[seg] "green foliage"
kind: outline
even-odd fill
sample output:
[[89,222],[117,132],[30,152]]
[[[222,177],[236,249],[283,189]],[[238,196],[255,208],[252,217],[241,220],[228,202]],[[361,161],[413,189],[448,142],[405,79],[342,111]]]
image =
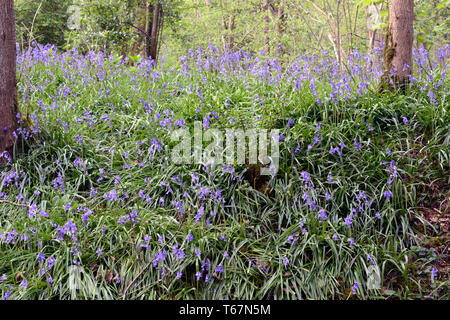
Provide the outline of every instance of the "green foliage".
[[415,37],[418,43],[424,44],[429,49],[433,47],[436,48],[441,48],[448,44],[449,39],[448,30],[450,30],[450,1],[448,0],[435,1],[431,0],[419,0],[415,2],[415,12],[416,18],[414,23],[415,31]]
[[[75,46],[84,51],[93,50],[119,53],[125,56],[132,51],[133,45],[138,44],[138,49],[143,50],[145,23],[145,8],[143,1],[133,0],[94,0],[90,1],[78,0],[76,5],[79,7],[80,21],[80,28],[71,31],[67,33],[67,41],[66,48],[69,49]],[[179,19],[179,15],[180,1],[171,0],[167,1],[162,1],[164,17],[164,26],[173,28]]]
[[[448,299],[448,279],[441,275],[430,288],[428,265],[440,257],[422,245],[428,234],[418,234],[421,226],[438,236],[437,227],[424,220],[417,210],[428,196],[426,187],[448,181],[449,159],[449,84],[445,74],[446,66],[424,71],[417,85],[406,96],[388,93],[382,96],[369,90],[363,95],[333,103],[329,98],[330,91],[329,74],[317,79],[317,90],[323,102],[318,104],[307,80],[297,88],[295,81],[268,81],[237,67],[237,73],[197,70],[194,56],[187,69],[181,64],[159,66],[156,70],[142,59],[132,56],[133,66],[117,55],[108,57],[101,53],[82,57],[75,51],[62,55],[40,48],[46,59],[33,64],[26,77],[32,79],[33,95],[27,96],[27,79],[21,76],[19,85],[20,99],[29,101],[36,141],[27,152],[8,166],[2,166],[1,196],[27,205],[2,203],[0,210],[0,274],[8,277],[0,286],[0,296],[12,291],[11,299],[120,299],[132,281],[136,280],[127,292],[129,299],[359,299],[424,298]],[[235,166],[235,173],[198,165],[176,165],[170,161],[170,134],[162,124],[184,118],[189,129],[194,121],[206,118],[214,110],[220,117],[211,121],[212,127],[220,129],[244,125],[248,128],[278,128],[286,136],[280,145],[280,172],[267,181],[271,192],[264,192],[250,183],[246,166]],[[368,255],[377,262],[382,272],[383,288],[370,291],[364,285],[370,263]],[[201,271],[203,259],[210,259],[210,271],[222,264],[225,270],[209,281],[198,280],[194,274]],[[197,175],[202,187],[221,191],[225,204],[200,196],[192,175]],[[303,204],[306,193],[329,214],[328,220],[319,222],[316,211]],[[76,280],[76,289],[70,288],[68,278],[71,268],[79,261],[83,270],[83,279]],[[392,182],[393,198],[388,202],[383,195],[394,166],[398,175]],[[76,241],[68,231],[62,238],[59,230],[70,221],[76,225]],[[117,221],[132,210],[138,210],[139,222],[128,221],[122,224]],[[153,267],[154,256],[163,249],[168,251],[167,259],[157,267]],[[204,206],[211,225],[195,219],[200,206]],[[302,171],[310,172],[316,192],[305,186]],[[181,262],[173,257],[172,251],[175,244],[187,254]],[[343,222],[353,209],[358,211],[350,228]],[[122,199],[110,201],[105,197],[114,188]],[[39,261],[38,253],[57,260],[50,269],[47,260]],[[345,144],[342,155],[329,153],[341,142]],[[422,86],[436,89],[433,102]],[[173,205],[177,200],[183,204],[183,218]],[[360,194],[366,194],[369,205],[357,200]],[[18,285],[23,277],[29,281],[26,289]],[[331,171],[335,183],[327,183],[327,176]],[[160,151],[153,148],[155,139],[161,143]],[[355,138],[362,144],[361,150],[353,146]],[[83,221],[86,207],[93,212]],[[352,294],[354,281],[362,285]],[[348,84],[358,90],[358,80]],[[402,116],[409,118],[409,124],[402,123]],[[289,245],[290,237],[297,239],[295,244]],[[186,241],[188,234],[193,234],[193,241]],[[201,258],[196,256],[195,249],[201,250]],[[356,244],[349,247],[350,236]],[[182,270],[182,278],[175,277]],[[51,285],[46,282],[51,275]]]
[[[224,0],[220,1],[190,0],[183,1],[173,0],[164,0],[163,4],[164,20],[161,48],[168,47],[170,51],[162,51],[172,63],[189,50],[210,45],[226,48],[232,43],[233,50],[244,50],[253,54],[258,54],[268,51],[270,56],[279,58],[280,63],[285,63],[300,55],[309,55],[321,51],[334,52],[337,58],[337,36],[338,30],[343,53],[347,54],[356,48],[362,51],[368,50],[367,27],[367,6],[383,4],[377,24],[372,26],[381,36],[387,23],[389,1],[383,0],[304,1],[296,0],[269,0],[269,10],[264,10],[261,0]],[[144,31],[146,23],[144,1],[140,0],[75,0],[71,1],[55,0],[43,0],[41,8],[37,14],[33,34],[39,43],[52,43],[69,50],[76,45],[82,52],[102,50],[127,56],[139,54],[144,48]],[[415,4],[415,37],[417,46],[424,45],[429,49],[438,49],[448,44],[448,32],[450,25],[449,0],[417,0]],[[41,2],[35,1],[16,0],[17,34],[18,42],[27,44],[33,18]],[[68,29],[68,21],[74,17],[81,25],[76,29]],[[282,4],[283,14],[282,18],[278,18],[278,9]],[[234,21],[234,29],[229,26],[231,17]],[[269,38],[269,43],[265,46],[265,37]],[[268,25],[264,21],[266,15],[269,19]]]
[[[46,44],[48,43],[63,47],[65,43],[64,35],[67,30],[67,24],[68,16],[67,12],[68,2],[63,0],[38,0],[34,1],[24,0],[15,0],[16,36],[17,43],[28,45],[29,41],[36,41],[37,43]],[[32,37],[30,40],[31,30],[32,32]]]

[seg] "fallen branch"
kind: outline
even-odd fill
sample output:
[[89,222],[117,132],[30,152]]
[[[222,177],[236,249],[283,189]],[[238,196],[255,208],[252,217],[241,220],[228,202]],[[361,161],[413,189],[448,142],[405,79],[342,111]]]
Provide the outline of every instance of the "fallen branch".
[[0,199],[0,203],[6,203],[14,206],[23,207],[28,207],[29,209],[30,205],[28,204],[22,203],[18,203],[8,200],[3,200],[5,199],[1,200]]

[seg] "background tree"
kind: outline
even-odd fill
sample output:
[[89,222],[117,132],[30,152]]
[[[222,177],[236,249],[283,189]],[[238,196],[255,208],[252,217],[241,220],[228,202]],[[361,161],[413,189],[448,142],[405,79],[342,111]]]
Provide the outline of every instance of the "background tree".
[[[90,50],[119,54],[125,57],[129,55],[158,58],[158,48],[167,48],[164,54],[172,63],[190,50],[196,51],[199,47],[206,48],[211,45],[222,50],[244,50],[250,54],[276,57],[284,65],[300,56],[325,51],[332,53],[343,69],[349,54],[355,49],[368,52],[384,44],[384,29],[388,22],[389,0],[213,0],[72,0],[68,2],[64,0],[15,0],[16,7],[17,37],[19,43],[28,44],[32,24],[34,37],[40,44],[51,43],[68,50],[75,46],[84,53]],[[448,30],[450,26],[450,0],[415,0],[414,47],[423,47],[434,50],[448,45]],[[78,7],[81,19],[80,28],[68,31],[67,22],[73,13],[64,9],[70,4]],[[155,10],[159,4],[160,8],[155,16]],[[155,17],[158,21],[154,24]]]
[[0,3],[0,154],[7,150],[12,156],[12,152],[15,141],[14,132],[17,128],[17,120],[16,115],[18,114],[16,80],[16,51],[15,28],[14,9],[13,0],[2,0]]
[[383,2],[379,3],[373,3],[369,4],[366,8],[367,21],[368,35],[368,48],[373,49],[376,47],[382,47],[382,42],[383,36],[381,31],[378,26],[380,25],[381,19],[381,13],[383,6]]
[[[62,48],[65,44],[65,34],[68,30],[67,22],[69,17],[67,10],[70,2],[58,0],[38,0],[34,1],[24,0],[16,0],[14,3],[15,9],[16,31],[16,38],[18,43],[26,45],[30,42],[35,41],[41,44],[52,44]],[[29,39],[32,35],[33,39]]]
[[385,39],[385,46],[383,55],[385,60],[386,76],[387,78],[391,78],[391,70],[394,69],[395,76],[393,82],[397,84],[402,84],[405,82],[407,75],[411,74],[412,57],[412,53],[414,34],[413,24],[414,18],[414,0],[392,0],[389,9],[389,24]]

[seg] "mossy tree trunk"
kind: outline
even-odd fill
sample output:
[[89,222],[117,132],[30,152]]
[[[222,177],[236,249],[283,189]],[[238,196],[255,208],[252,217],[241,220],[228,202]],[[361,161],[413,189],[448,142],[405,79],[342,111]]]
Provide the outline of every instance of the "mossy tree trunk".
[[390,2],[389,15],[389,23],[385,38],[385,45],[383,53],[385,73],[383,81],[383,85],[389,87],[400,87],[404,89],[411,71],[412,59],[413,33],[414,9],[414,0],[393,0]]

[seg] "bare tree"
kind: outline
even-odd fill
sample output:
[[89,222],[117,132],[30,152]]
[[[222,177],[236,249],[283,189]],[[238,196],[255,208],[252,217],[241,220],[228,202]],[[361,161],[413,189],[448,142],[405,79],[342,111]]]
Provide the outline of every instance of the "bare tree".
[[368,32],[368,45],[369,49],[373,49],[376,47],[380,47],[382,40],[382,36],[380,32],[376,29],[376,25],[380,23],[380,15],[382,8],[382,4],[371,4],[366,7],[367,26]]
[[224,32],[223,36],[223,44],[225,49],[233,50],[235,46],[235,36],[236,20],[236,16],[240,16],[239,15],[241,11],[238,3],[232,1],[231,3],[227,2],[221,2],[222,10],[222,27]]
[[414,7],[414,0],[393,0],[390,2],[389,15],[389,24],[385,39],[385,45],[383,55],[385,66],[385,80],[391,80],[391,70],[394,69],[395,71],[394,83],[403,85],[407,79],[407,77],[411,72],[412,57],[413,35]]
[[[331,33],[327,32],[329,39],[333,46],[335,53],[337,62],[339,63],[340,67],[342,67],[342,61],[347,58],[347,54],[343,47],[341,39],[340,20],[340,7],[342,3],[342,0],[337,0],[336,3],[337,5],[335,10],[334,9],[328,0],[324,1],[324,8],[319,7],[314,1],[308,0],[304,0],[307,2],[325,17],[326,21],[330,28]],[[337,13],[333,15],[334,10]]]
[[15,142],[14,133],[18,126],[17,121],[18,108],[16,82],[16,50],[15,27],[14,9],[13,0],[2,0],[0,3],[0,154],[7,150],[12,156],[12,150]]

